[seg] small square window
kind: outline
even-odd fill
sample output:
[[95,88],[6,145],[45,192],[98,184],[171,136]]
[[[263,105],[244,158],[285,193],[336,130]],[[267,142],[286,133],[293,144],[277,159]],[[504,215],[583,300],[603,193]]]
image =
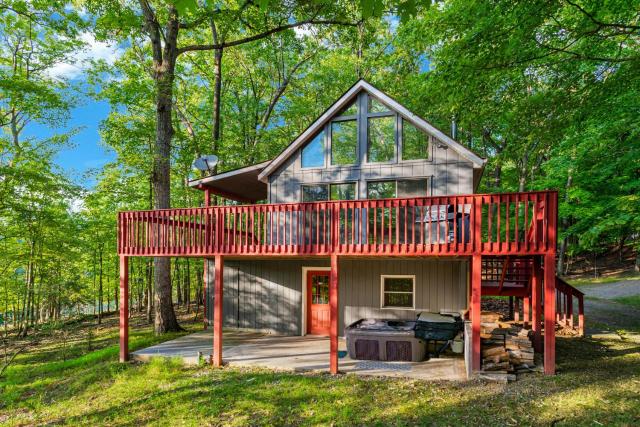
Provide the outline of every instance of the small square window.
[[382,293],[381,304],[381,308],[389,308],[414,309],[415,276],[387,276],[383,275],[381,278],[381,295]]

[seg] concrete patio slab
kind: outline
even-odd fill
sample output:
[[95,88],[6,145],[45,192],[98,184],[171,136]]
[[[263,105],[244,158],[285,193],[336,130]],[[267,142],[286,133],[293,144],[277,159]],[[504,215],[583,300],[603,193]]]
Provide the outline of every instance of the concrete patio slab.
[[[309,371],[329,371],[329,341],[328,337],[306,336],[282,336],[232,330],[224,330],[223,361],[230,366],[257,367],[300,372]],[[421,362],[401,362],[363,361],[350,359],[346,353],[345,341],[341,339],[339,343],[340,358],[339,365],[341,372],[361,375],[399,377],[426,380],[466,380],[466,375],[463,357],[443,357]],[[202,331],[133,352],[131,357],[135,360],[147,361],[154,357],[181,357],[185,364],[198,364],[198,354],[208,360],[212,352],[212,332]]]

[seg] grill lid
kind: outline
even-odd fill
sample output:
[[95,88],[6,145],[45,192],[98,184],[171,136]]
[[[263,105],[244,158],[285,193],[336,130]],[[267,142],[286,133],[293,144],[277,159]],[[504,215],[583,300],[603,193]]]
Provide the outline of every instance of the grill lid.
[[456,323],[457,319],[452,316],[441,315],[436,313],[423,312],[419,314],[417,321],[419,322],[434,323]]

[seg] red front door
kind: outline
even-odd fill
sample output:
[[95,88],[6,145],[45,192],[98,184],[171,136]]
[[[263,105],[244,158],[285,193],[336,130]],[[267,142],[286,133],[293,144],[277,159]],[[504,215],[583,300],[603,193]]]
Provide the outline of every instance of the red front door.
[[307,276],[307,333],[315,335],[329,335],[330,328],[329,291],[329,271],[308,271]]

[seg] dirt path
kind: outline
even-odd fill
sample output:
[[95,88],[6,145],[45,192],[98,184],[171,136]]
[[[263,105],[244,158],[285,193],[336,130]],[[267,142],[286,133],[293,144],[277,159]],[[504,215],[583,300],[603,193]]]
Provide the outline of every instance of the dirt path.
[[625,296],[640,295],[640,280],[628,280],[626,281],[581,286],[579,289],[585,293],[585,312],[587,333],[594,334],[621,329],[636,331],[640,331],[640,310],[631,306],[619,303],[612,299]]

